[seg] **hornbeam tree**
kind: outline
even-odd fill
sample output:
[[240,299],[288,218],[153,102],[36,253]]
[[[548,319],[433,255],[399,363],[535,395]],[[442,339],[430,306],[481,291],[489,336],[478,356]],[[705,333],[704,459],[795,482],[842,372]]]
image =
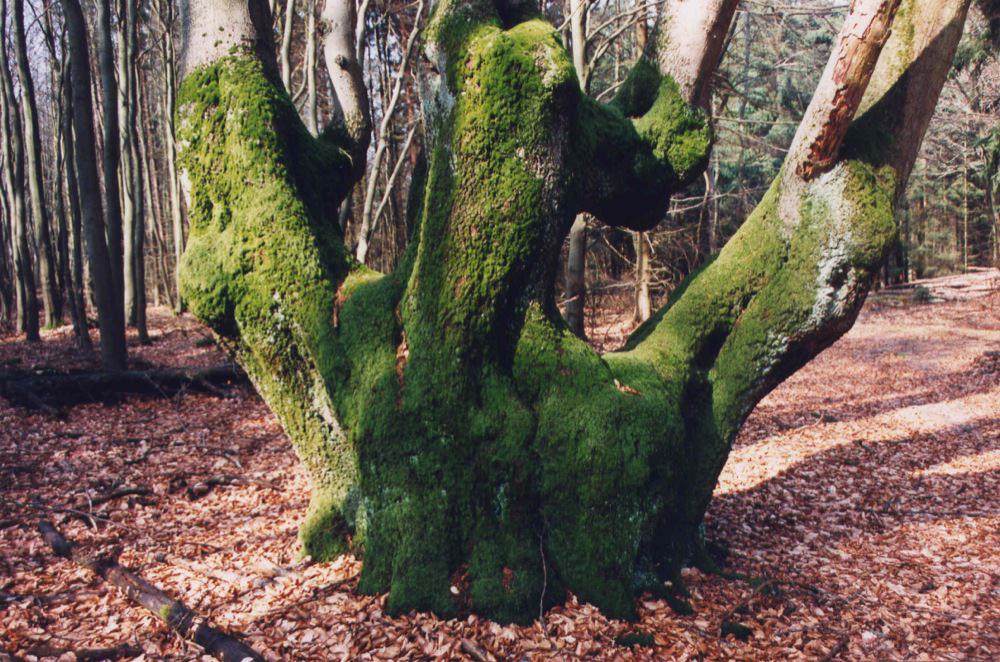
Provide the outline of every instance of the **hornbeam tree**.
[[531,0],[437,0],[422,41],[426,72],[422,76],[429,162],[419,219],[406,259],[394,273],[378,274],[352,259],[337,223],[337,207],[363,172],[369,125],[356,112],[367,105],[350,42],[354,3],[329,0],[323,14],[335,87],[345,112],[316,139],[301,122],[281,83],[265,0],[186,0],[182,83],[177,106],[178,149],[192,227],[180,274],[185,301],[234,353],[280,420],[312,479],[312,499],[299,535],[304,553],[322,561],[351,548],[363,553],[362,592],[389,592],[389,612],[417,609],[449,614],[465,608],[502,620],[527,620],[571,591],[615,617],[633,616],[635,594],[675,579],[682,562],[704,558],[701,522],[732,441],[758,400],[851,328],[896,231],[893,215],[951,63],[971,0],[855,0],[781,174],[756,210],[716,258],[688,279],[620,352],[599,355],[568,330],[555,305],[559,249],[577,213],[586,212],[611,225],[647,231],[662,218],[671,194],[703,171],[711,145],[711,130],[700,108],[736,3],[666,0],[650,47],[610,105],[583,96],[570,58],[553,27],[539,18]]

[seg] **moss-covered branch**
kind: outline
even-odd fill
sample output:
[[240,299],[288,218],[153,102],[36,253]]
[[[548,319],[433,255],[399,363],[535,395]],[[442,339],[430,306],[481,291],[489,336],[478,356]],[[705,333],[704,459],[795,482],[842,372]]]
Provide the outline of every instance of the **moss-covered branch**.
[[[355,462],[335,414],[333,400],[347,367],[342,343],[332,325],[337,289],[353,268],[339,235],[334,211],[350,183],[350,161],[345,152],[326,138],[313,139],[299,120],[294,107],[255,57],[232,55],[198,69],[186,77],[178,98],[178,137],[180,164],[191,184],[189,202],[190,238],[181,269],[182,292],[193,313],[212,327],[237,355],[253,381],[282,422],[314,481],[312,512],[301,533],[308,552],[326,557],[332,536],[343,532],[353,516],[350,500],[356,480]],[[342,549],[343,537],[339,536],[335,549]]]
[[[764,394],[850,327],[894,231],[893,202],[906,166],[905,159],[859,150],[853,138],[821,175],[805,179],[788,165],[754,214],[715,260],[688,280],[624,351],[601,357],[568,331],[555,306],[554,277],[560,248],[576,212],[587,209],[616,224],[647,228],[661,216],[671,191],[699,173],[710,146],[711,132],[676,80],[644,62],[637,67],[614,104],[603,106],[582,97],[569,57],[551,26],[533,17],[532,3],[438,0],[424,46],[430,66],[423,95],[429,127],[426,179],[411,247],[398,272],[382,277],[357,265],[346,252],[334,215],[356,172],[345,142],[309,136],[272,72],[245,48],[208,63],[186,76],[178,106],[181,161],[190,183],[191,240],[182,266],[184,293],[193,311],[226,341],[282,422],[315,483],[310,512],[300,535],[306,552],[324,560],[352,543],[365,554],[360,590],[389,593],[389,612],[426,608],[448,616],[467,608],[503,620],[528,620],[571,590],[616,617],[632,616],[635,593],[658,587],[689,557],[712,490],[739,425]],[[901,112],[922,122],[913,94],[892,96]],[[887,52],[915,67],[918,50],[901,51],[891,40]],[[903,0],[912,20],[926,20],[926,4]],[[952,31],[941,29],[941,53],[958,41]],[[455,600],[451,586],[469,587]]]

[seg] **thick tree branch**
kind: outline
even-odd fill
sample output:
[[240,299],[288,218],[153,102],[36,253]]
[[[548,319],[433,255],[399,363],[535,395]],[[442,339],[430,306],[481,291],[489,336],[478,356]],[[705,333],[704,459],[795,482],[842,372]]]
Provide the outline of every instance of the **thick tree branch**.
[[[904,0],[889,42],[884,42],[896,1],[856,1],[786,165],[769,193],[715,261],[683,283],[668,306],[630,340],[628,357],[649,361],[667,382],[689,393],[685,404],[689,471],[717,477],[736,432],[760,399],[851,328],[895,233],[894,200],[916,154],[917,147],[895,148],[901,138],[919,144],[923,134],[913,134],[914,127],[925,127],[937,98],[956,49],[969,0],[948,0],[940,4]],[[711,495],[713,479],[698,486],[681,487],[681,500],[689,509],[687,527],[697,526]],[[877,56],[879,70],[894,71],[891,82],[881,83],[877,70],[868,95],[844,74],[864,61],[869,71],[856,70],[855,79],[868,81]],[[927,43],[935,44],[933,57],[925,58],[909,44],[917,26],[927,26]],[[913,93],[895,94],[900,80],[913,82]],[[850,128],[845,123],[859,107],[868,108]],[[908,71],[922,71],[918,92]],[[873,122],[883,134],[874,134],[864,128]],[[846,135],[845,149],[836,148]]]
[[800,125],[791,147],[786,169],[807,181],[824,172],[837,162],[841,145],[857,112],[875,69],[875,65],[890,34],[891,28],[900,0],[855,0],[809,108]]
[[[618,92],[610,110],[586,100],[580,112],[580,194],[582,210],[592,213],[607,224],[646,231],[660,222],[668,207],[671,194],[700,176],[706,164],[713,140],[706,112],[710,83],[719,64],[726,34],[735,14],[737,0],[712,0],[708,2],[669,0],[663,4],[653,40],[655,51],[644,54]],[[632,119],[624,124],[611,115],[616,111]]]
[[356,42],[360,24],[356,12],[354,0],[327,0],[320,16],[324,54],[328,71],[335,91],[339,114],[338,118],[349,141],[349,149],[354,167],[355,178],[359,179],[364,175],[367,152],[371,136],[371,124],[369,102]]
[[712,80],[720,62],[726,38],[735,15],[739,0],[666,0],[661,8],[660,21],[654,40],[657,63],[662,74],[672,76],[679,86],[683,98],[693,105],[708,109]]

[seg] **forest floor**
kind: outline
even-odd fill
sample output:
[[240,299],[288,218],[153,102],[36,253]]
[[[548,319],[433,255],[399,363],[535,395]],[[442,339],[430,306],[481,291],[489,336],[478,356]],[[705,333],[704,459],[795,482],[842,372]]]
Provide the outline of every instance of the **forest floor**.
[[[39,517],[50,518],[88,554],[115,546],[121,561],[222,628],[238,633],[269,658],[285,660],[392,659],[470,659],[464,650],[480,650],[486,659],[709,660],[1000,660],[1000,272],[984,272],[937,289],[975,292],[975,296],[932,296],[939,303],[917,304],[897,294],[874,297],[851,333],[769,396],[753,414],[733,452],[708,515],[706,537],[730,548],[730,569],[766,580],[761,586],[685,570],[695,615],[679,616],[658,599],[641,599],[638,623],[612,621],[572,599],[530,627],[509,627],[474,617],[443,621],[423,613],[394,619],[383,614],[384,599],[354,593],[360,562],[348,556],[324,565],[296,564],[296,524],[307,506],[307,482],[276,420],[247,386],[227,398],[189,393],[172,399],[130,398],[116,405],[88,404],[68,409],[62,419],[0,403],[0,651],[26,659],[77,660],[73,652],[131,643],[143,651],[140,660],[199,660],[199,652],[118,591],[67,561],[56,559],[35,530]],[[188,318],[153,312],[153,345],[129,347],[139,365],[211,365],[224,361],[203,329]],[[0,369],[87,366],[74,353],[68,328],[47,332],[41,345],[29,346],[11,337],[0,338]],[[89,501],[120,486],[148,487],[149,494],[125,496],[91,508]],[[747,639],[719,635],[724,620],[748,626]],[[651,634],[654,646],[619,646],[629,632]],[[240,485],[196,486],[219,475],[240,477]],[[66,508],[92,514],[92,521],[65,513]]]

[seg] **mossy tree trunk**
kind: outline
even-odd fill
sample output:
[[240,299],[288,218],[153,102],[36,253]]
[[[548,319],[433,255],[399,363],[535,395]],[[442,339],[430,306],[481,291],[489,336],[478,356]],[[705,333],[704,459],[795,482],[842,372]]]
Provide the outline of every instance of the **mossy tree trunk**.
[[[697,32],[669,22],[658,29],[658,53],[637,65],[615,102],[604,106],[585,97],[555,29],[535,16],[532,1],[437,0],[423,42],[429,70],[422,83],[428,127],[428,166],[415,237],[399,271],[379,275],[358,264],[344,248],[336,208],[358,178],[366,138],[342,125],[312,138],[279,83],[266,2],[189,0],[186,9],[186,73],[178,103],[179,154],[190,202],[191,236],[182,266],[183,296],[240,360],[288,433],[313,480],[312,504],[299,534],[305,552],[324,560],[352,546],[365,554],[361,590],[389,593],[389,612],[426,608],[447,615],[466,608],[503,620],[527,620],[571,591],[614,616],[630,617],[636,592],[661,585],[700,547],[699,526],[735,434],[760,398],[850,328],[896,231],[893,214],[957,45],[969,0],[901,0],[863,0],[857,0],[782,173],[761,205],[716,259],[690,278],[620,352],[599,356],[568,330],[553,300],[560,248],[576,215],[585,212],[613,225],[644,231],[661,219],[671,192],[703,171],[712,137],[699,102],[698,68],[671,48]],[[711,34],[720,26],[685,2],[682,14]]]

